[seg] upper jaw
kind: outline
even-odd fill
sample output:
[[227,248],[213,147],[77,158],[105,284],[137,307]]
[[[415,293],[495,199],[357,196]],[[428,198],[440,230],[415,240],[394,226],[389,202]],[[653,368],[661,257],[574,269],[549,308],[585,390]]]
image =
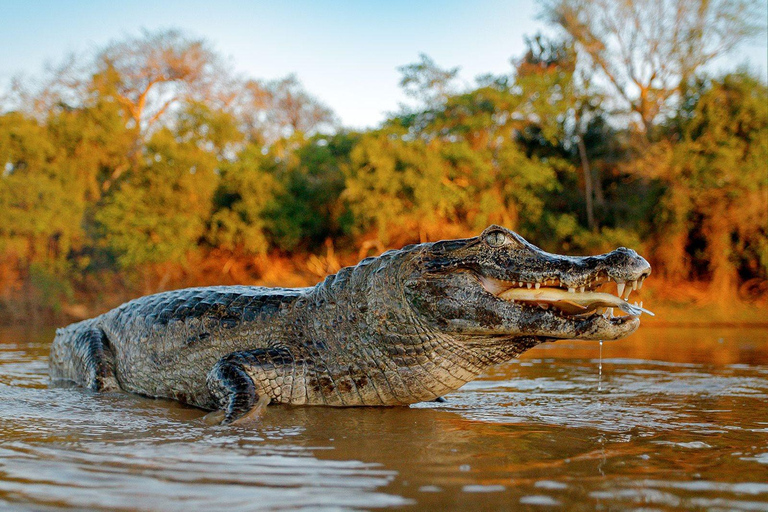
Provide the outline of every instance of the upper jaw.
[[496,294],[514,286],[531,288],[552,287],[575,291],[594,291],[605,283],[614,282],[618,285],[618,293],[623,299],[630,291],[640,289],[644,281],[651,273],[651,268],[646,260],[630,249],[620,248],[609,253],[597,256],[580,257],[564,256],[538,251],[536,256],[528,260],[522,265],[511,264],[505,268],[492,268],[485,272],[480,272],[483,283],[490,292]]
[[637,272],[629,274],[623,279],[605,271],[600,271],[575,277],[571,276],[561,277],[555,274],[542,274],[538,276],[526,275],[516,279],[502,279],[480,275],[479,279],[486,291],[497,296],[511,289],[518,288],[536,289],[545,288],[553,288],[575,293],[593,292],[611,282],[616,282],[615,294],[621,299],[628,300],[632,291],[641,289],[645,280],[650,273],[650,269],[646,272]]
[[[510,274],[510,280],[480,275],[479,280],[484,289],[498,299],[500,308],[510,311],[518,311],[525,333],[556,338],[617,339],[632,333],[639,325],[639,316],[642,312],[651,313],[642,308],[642,303],[630,304],[626,302],[634,290],[639,290],[650,273],[650,266],[632,251],[630,264],[621,266],[605,265],[603,261],[588,271],[582,261],[600,258],[563,258],[575,263],[568,272],[555,268],[548,272]],[[620,312],[629,313],[622,316]]]

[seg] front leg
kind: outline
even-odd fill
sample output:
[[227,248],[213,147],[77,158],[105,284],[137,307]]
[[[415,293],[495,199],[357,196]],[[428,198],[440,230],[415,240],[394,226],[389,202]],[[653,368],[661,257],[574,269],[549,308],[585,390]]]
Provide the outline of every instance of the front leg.
[[206,421],[210,423],[235,424],[246,424],[259,420],[269,402],[292,401],[290,396],[284,397],[284,390],[292,389],[293,379],[298,370],[303,375],[303,365],[296,362],[288,350],[283,348],[273,348],[231,353],[219,361],[208,374],[207,385],[220,409],[206,416]]

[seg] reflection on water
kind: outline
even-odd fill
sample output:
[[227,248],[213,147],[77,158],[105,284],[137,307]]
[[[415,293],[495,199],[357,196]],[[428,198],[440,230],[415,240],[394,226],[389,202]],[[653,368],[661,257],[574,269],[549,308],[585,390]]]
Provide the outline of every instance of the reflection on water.
[[425,403],[412,408],[348,409],[271,407],[259,428],[208,427],[200,421],[203,412],[170,401],[146,399],[121,393],[95,394],[79,389],[48,389],[45,363],[52,332],[0,331],[0,508],[167,510],[226,509],[234,510],[279,509],[350,510],[388,508],[457,510],[540,509],[657,509],[768,510],[768,330],[645,329],[630,339],[603,344],[601,376],[598,342],[558,342],[529,351],[521,360],[502,365],[448,397],[448,403]]

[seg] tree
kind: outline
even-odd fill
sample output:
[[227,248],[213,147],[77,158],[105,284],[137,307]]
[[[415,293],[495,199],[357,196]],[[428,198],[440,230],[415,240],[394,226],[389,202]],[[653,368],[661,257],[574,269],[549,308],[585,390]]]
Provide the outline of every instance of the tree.
[[15,259],[25,268],[36,262],[46,261],[58,263],[65,261],[71,249],[83,242],[82,218],[86,203],[85,198],[87,188],[84,177],[79,171],[76,161],[67,159],[61,147],[55,143],[46,127],[19,113],[10,113],[0,116],[0,161],[3,167],[0,171],[0,252],[10,251],[16,255]]
[[456,93],[455,84],[460,68],[456,67],[448,69],[440,68],[428,55],[421,53],[419,62],[399,67],[398,69],[402,75],[400,85],[407,95],[417,100],[429,109],[440,106],[449,96]]
[[584,135],[592,113],[598,108],[599,97],[590,91],[590,83],[583,77],[579,84],[576,77],[577,61],[575,49],[572,42],[551,40],[539,34],[532,38],[526,38],[527,53],[516,64],[516,84],[525,100],[521,109],[529,119],[535,122],[535,127],[548,142],[563,144],[566,149],[575,146],[583,176],[586,218],[589,229],[593,230],[597,227],[594,212],[594,185],[595,181],[584,141]]
[[553,169],[534,158],[528,158],[513,139],[492,148],[474,148],[468,141],[437,138],[430,140],[404,138],[402,132],[383,130],[365,135],[352,151],[344,197],[349,202],[357,235],[375,230],[379,240],[383,243],[430,240],[438,237],[464,235],[493,223],[503,224],[527,232],[539,221],[543,212],[542,193],[556,187]]
[[279,185],[273,175],[266,170],[265,158],[259,147],[251,144],[245,147],[234,160],[223,165],[219,185],[213,197],[213,209],[206,237],[211,245],[236,253],[241,253],[254,255],[266,253],[269,248],[269,242],[266,231],[270,212],[274,210],[275,195],[279,189]]
[[216,168],[218,163],[215,155],[202,149],[193,141],[179,141],[177,135],[166,127],[154,133],[147,145],[146,156],[140,168],[133,172],[107,195],[95,216],[99,226],[102,243],[115,256],[120,267],[131,270],[139,269],[155,263],[182,262],[186,252],[196,246],[203,234],[211,212],[213,194],[217,184]]
[[[96,56],[94,81],[98,87],[108,86],[113,96],[125,111],[130,122],[129,126],[134,132],[134,143],[128,155],[130,166],[138,167],[144,138],[158,121],[172,108],[200,93],[209,85],[218,59],[207,47],[203,40],[190,39],[175,30],[153,32],[144,31],[141,36],[111,43]],[[129,166],[118,166],[103,187],[109,188]],[[108,81],[103,86],[101,80]]]
[[345,177],[343,169],[349,165],[350,154],[360,138],[357,134],[342,131],[332,136],[316,135],[294,150],[291,158],[275,161],[271,171],[281,185],[275,199],[275,208],[271,213],[268,225],[274,245],[283,250],[295,250],[299,247],[310,250],[320,247],[328,238],[339,238],[349,234],[349,213],[341,197],[345,187]]
[[82,96],[70,105],[61,103],[49,110],[45,123],[54,142],[73,162],[83,180],[84,189],[90,203],[96,203],[114,174],[128,168],[130,164],[129,155],[135,145],[135,132],[126,126],[128,119],[125,112],[114,99],[114,85],[107,80],[96,80],[81,91]]
[[207,83],[218,59],[201,39],[189,39],[176,30],[153,32],[144,31],[141,36],[113,42],[98,54],[96,60],[96,76],[115,73],[117,77],[115,92],[116,99],[125,110],[135,125],[142,133],[148,130],[175,104],[201,90]]
[[428,144],[421,140],[405,141],[395,134],[383,132],[365,136],[352,151],[344,198],[349,202],[354,219],[354,229],[359,234],[375,229],[378,239],[384,244],[392,243],[395,230],[411,234],[406,240],[413,241],[413,232],[418,233],[422,241],[426,241],[427,227],[437,220],[450,221],[457,202],[456,188],[447,179],[446,163],[441,157],[438,140]]
[[267,97],[267,121],[271,129],[276,131],[279,136],[288,137],[296,133],[309,135],[325,127],[332,127],[335,123],[335,117],[332,110],[305,91],[295,75],[289,75],[288,77],[271,82],[266,85]]
[[665,188],[654,220],[657,227],[655,253],[667,278],[682,280],[691,277],[706,277],[710,283],[713,298],[727,300],[733,296],[740,275],[765,278],[768,274],[768,177],[766,170],[768,154],[768,87],[747,74],[737,73],[714,80],[698,80],[683,99],[678,114],[665,127],[668,131],[664,139],[650,147],[646,157],[636,162],[636,172],[659,181]]
[[736,45],[760,31],[762,27],[757,21],[763,18],[760,0],[543,0],[544,16],[565,31],[573,40],[582,54],[588,57],[591,63],[608,82],[624,104],[639,118],[643,131],[651,139],[653,126],[674,98],[702,66],[733,49]]
[[235,159],[238,151],[246,142],[246,138],[239,128],[235,115],[225,110],[218,110],[206,103],[195,101],[190,101],[182,106],[174,121],[174,131],[180,141],[194,143],[199,149],[215,155],[219,161]]

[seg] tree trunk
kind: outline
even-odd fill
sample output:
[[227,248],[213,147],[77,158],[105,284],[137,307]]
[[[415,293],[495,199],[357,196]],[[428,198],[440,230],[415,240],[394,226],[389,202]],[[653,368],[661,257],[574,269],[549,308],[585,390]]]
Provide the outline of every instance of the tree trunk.
[[737,292],[738,277],[736,269],[731,259],[732,249],[730,224],[728,221],[726,207],[722,205],[713,205],[709,214],[704,221],[703,231],[706,237],[708,262],[711,274],[710,279],[709,290],[711,299],[722,304],[727,304],[736,296]]
[[586,152],[586,147],[581,134],[578,135],[578,147],[581,164],[584,176],[586,210],[588,227],[592,232],[596,228],[594,216],[593,195],[593,183],[591,170]]

